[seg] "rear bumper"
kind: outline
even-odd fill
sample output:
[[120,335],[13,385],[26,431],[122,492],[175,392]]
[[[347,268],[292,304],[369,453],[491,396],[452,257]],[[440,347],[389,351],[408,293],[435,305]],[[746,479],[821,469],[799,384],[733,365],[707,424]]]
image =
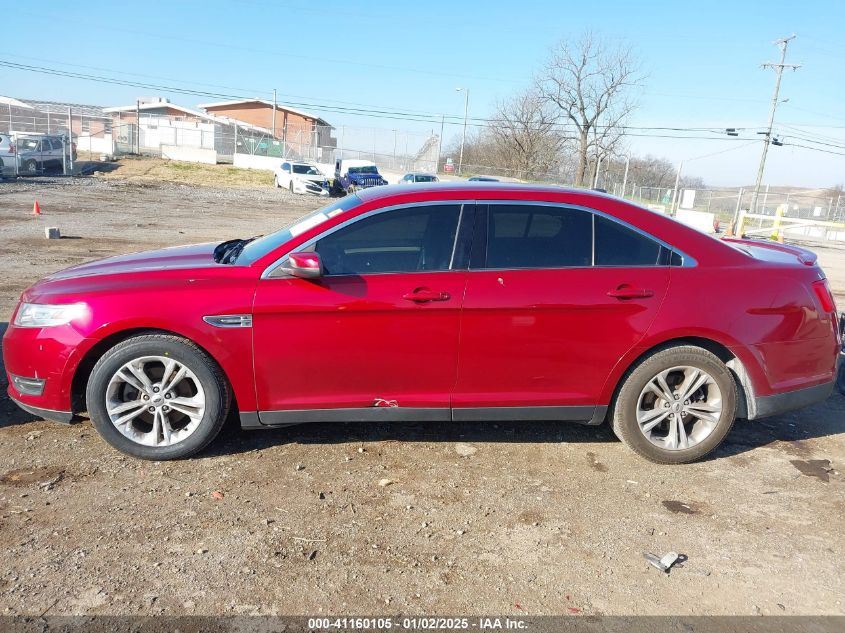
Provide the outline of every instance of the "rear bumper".
[[72,423],[73,415],[72,411],[59,411],[41,408],[22,403],[10,395],[10,399],[19,407],[25,411],[42,419],[68,424]]
[[754,419],[775,415],[801,408],[826,400],[831,394],[834,388],[835,380],[814,386],[773,395],[759,397],[755,398],[755,412]]

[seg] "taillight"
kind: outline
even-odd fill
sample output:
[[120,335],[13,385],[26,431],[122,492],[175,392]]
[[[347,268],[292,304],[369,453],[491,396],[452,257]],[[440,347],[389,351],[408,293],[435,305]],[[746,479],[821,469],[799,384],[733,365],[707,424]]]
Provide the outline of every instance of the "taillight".
[[836,312],[836,307],[835,302],[831,292],[827,279],[823,279],[813,282],[812,287],[820,302],[824,312]]
[[10,144],[8,152],[10,154],[15,154],[15,151],[16,149],[14,145]]

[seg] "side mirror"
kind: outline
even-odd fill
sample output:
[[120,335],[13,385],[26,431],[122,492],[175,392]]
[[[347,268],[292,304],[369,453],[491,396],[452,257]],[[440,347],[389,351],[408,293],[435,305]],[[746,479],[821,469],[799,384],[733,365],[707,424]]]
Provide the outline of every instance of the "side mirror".
[[319,254],[312,252],[298,252],[289,254],[286,263],[281,267],[283,272],[294,277],[306,279],[315,279],[322,276],[322,265]]

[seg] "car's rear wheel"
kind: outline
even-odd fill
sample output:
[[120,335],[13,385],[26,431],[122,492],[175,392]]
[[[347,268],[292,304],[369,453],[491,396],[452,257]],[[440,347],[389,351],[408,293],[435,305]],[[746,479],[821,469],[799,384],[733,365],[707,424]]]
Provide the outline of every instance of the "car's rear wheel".
[[707,350],[693,346],[675,346],[658,351],[645,359],[628,372],[613,404],[611,424],[615,434],[630,448],[640,455],[656,463],[671,464],[687,463],[701,458],[719,446],[732,427],[736,415],[737,387],[731,372],[719,358]]
[[31,159],[24,162],[24,171],[28,173],[35,174],[37,170],[38,165],[36,160]]
[[205,448],[219,433],[228,414],[230,395],[227,382],[220,369],[210,357],[189,341],[171,335],[144,335],[128,339],[118,344],[103,355],[92,370],[86,393],[89,414],[96,429],[107,442],[122,452],[144,459],[165,460],[187,457]]

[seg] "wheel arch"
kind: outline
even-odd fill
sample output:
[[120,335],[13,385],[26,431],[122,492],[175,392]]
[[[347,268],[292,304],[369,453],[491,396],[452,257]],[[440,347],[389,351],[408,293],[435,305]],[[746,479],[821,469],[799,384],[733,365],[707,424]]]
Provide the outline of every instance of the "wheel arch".
[[121,342],[138,336],[151,335],[168,335],[189,341],[203,352],[217,365],[228,384],[233,409],[237,412],[237,402],[235,390],[233,389],[232,382],[223,365],[206,347],[178,332],[162,328],[152,327],[134,327],[113,332],[105,336],[88,349],[80,360],[74,372],[71,384],[71,404],[73,412],[83,411],[87,409],[87,404],[85,399],[86,389],[91,373],[98,360],[110,349]]
[[745,361],[723,342],[709,337],[696,335],[669,338],[645,347],[635,348],[630,355],[622,359],[614,369],[614,376],[608,379],[604,389],[606,401],[610,403],[607,415],[610,415],[617,396],[628,375],[644,360],[655,353],[668,348],[687,345],[696,346],[712,353],[728,367],[737,386],[737,417],[752,419],[756,416],[755,405],[754,386],[748,371],[747,360]]

